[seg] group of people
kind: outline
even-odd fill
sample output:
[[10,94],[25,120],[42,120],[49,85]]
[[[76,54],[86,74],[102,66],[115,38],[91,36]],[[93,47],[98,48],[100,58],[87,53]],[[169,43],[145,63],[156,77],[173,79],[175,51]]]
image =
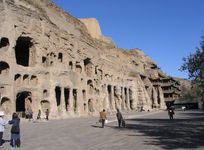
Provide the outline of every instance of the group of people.
[[[118,110],[120,109],[117,109],[116,118],[117,116],[118,125],[119,129],[121,127],[125,127],[125,120],[124,120],[122,115],[120,111]],[[102,126],[100,127],[104,128],[105,123],[107,119],[107,114],[104,108],[103,111],[100,112],[100,117],[99,122],[101,122]]]
[[20,137],[20,118],[19,118],[17,113],[13,113],[12,118],[11,120],[7,122],[7,121],[4,120],[4,112],[2,111],[0,111],[0,148],[4,147],[3,146],[3,142],[4,142],[2,138],[3,138],[3,134],[4,132],[5,126],[8,124],[12,125],[11,130],[11,139],[10,141],[11,149],[13,149],[17,147],[20,147],[20,142],[21,144]]
[[[17,113],[13,113],[12,115],[12,119],[8,121],[5,121],[4,116],[4,111],[0,111],[0,148],[4,147],[3,146],[4,141],[3,140],[3,135],[5,128],[6,125],[8,124],[12,125],[11,130],[11,137],[10,144],[12,149],[17,148],[15,147],[20,147],[21,142],[20,137],[20,118],[19,118]],[[31,109],[28,109],[26,113],[26,116],[25,117],[30,120],[33,119],[33,113]],[[49,110],[48,108],[45,112],[46,118],[44,119],[49,120]],[[41,119],[41,110],[38,111],[37,119]]]
[[[47,120],[49,120],[49,109],[46,109],[45,114],[46,117],[44,118]],[[37,120],[41,119],[41,110],[39,108],[37,116]]]
[[[117,109],[116,118],[117,116],[118,125],[119,129],[121,127],[125,127],[126,125],[125,120],[124,120],[122,115],[120,111],[118,110],[120,109]],[[107,114],[104,108],[103,111],[100,112],[100,117],[99,122],[101,122],[102,126],[100,127],[104,128],[105,123],[107,119]],[[174,119],[174,113],[175,115],[174,110],[172,107],[168,107],[168,111],[169,119],[172,120]]]
[[33,112],[31,108],[27,108],[27,110],[25,112],[25,117],[27,120],[28,118],[30,122],[33,118]]
[[[25,113],[26,120],[27,119],[29,119],[29,121],[33,120],[33,112],[31,108],[28,108]],[[49,109],[46,109],[45,114],[45,119],[48,120],[49,120]],[[42,114],[40,109],[39,108],[37,116],[37,120],[41,119],[41,114]]]

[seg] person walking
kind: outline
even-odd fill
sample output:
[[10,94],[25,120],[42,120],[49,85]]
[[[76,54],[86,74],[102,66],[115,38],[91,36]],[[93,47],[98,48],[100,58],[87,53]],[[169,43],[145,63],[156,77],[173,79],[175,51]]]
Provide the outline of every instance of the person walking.
[[120,109],[117,109],[117,113],[116,114],[118,122],[118,127],[120,128],[122,124],[123,118],[123,117],[120,111],[118,110]]
[[49,110],[48,108],[45,112],[46,118],[46,120],[49,120]]
[[12,125],[11,130],[11,149],[13,149],[17,147],[20,147],[21,142],[20,137],[20,118],[19,118],[17,113],[13,113],[12,118],[13,119],[9,121],[9,125],[10,124]]
[[2,143],[3,145],[3,140],[2,137],[3,139],[3,134],[5,127],[6,123],[7,124],[3,117],[4,117],[4,112],[2,111],[0,111],[0,148],[4,148],[3,147]]
[[100,112],[100,119],[102,124],[102,128],[104,128],[105,120],[107,119],[107,115],[105,109],[102,109],[104,110]]
[[173,116],[175,114],[173,108],[170,107],[168,110],[169,119],[172,120],[174,119]]

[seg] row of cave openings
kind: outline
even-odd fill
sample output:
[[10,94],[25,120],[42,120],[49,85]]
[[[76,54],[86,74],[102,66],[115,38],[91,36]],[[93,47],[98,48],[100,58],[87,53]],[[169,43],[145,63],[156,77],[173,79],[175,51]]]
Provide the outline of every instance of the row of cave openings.
[[[99,67],[97,66],[94,67],[94,66],[90,58],[87,58],[82,61],[84,62],[75,61],[77,62],[69,61],[68,62],[68,70],[70,70],[81,74],[81,73],[85,72],[86,75],[90,77],[94,74],[92,73],[94,73],[99,76],[100,79],[102,79],[102,73],[103,73],[101,69],[97,68]],[[58,53],[58,58],[57,55],[53,52],[50,53],[46,55],[48,56],[42,56],[42,62],[43,66],[47,66],[46,67],[50,65],[53,65],[54,62],[56,57],[57,57],[58,60],[58,62],[63,62],[63,53],[61,52]]]
[[[79,104],[80,106],[78,99],[79,99],[78,95],[79,90],[75,89],[68,88],[64,88],[57,86],[55,88],[56,103],[58,108],[58,111],[60,111],[64,109],[67,111],[72,111],[76,113],[78,110]],[[83,100],[79,102],[82,103],[83,103],[83,111],[86,112],[92,112],[93,110],[93,99],[89,99],[87,104],[86,97],[86,90],[82,90],[82,98]],[[64,102],[64,106],[63,104]],[[63,107],[65,108],[62,108]]]
[[32,75],[24,74],[26,75],[17,74],[14,76],[14,80],[16,85],[20,85],[24,84],[25,85],[29,85],[36,86],[38,82],[38,79],[36,75]]
[[[35,85],[33,86],[37,85],[38,81],[38,79],[36,75],[31,75],[27,74],[23,75],[19,74],[15,74],[14,79],[15,83],[18,85],[22,85],[22,83],[23,83],[27,85]],[[8,63],[4,62],[5,61],[0,61],[0,76],[7,76],[9,75],[9,71],[10,67],[9,67]]]
[[[74,112],[77,112],[79,103],[78,100],[79,99],[78,94],[79,91],[77,89],[63,88],[62,88],[58,86],[55,89],[56,100],[57,106],[60,109],[66,109],[66,111],[69,111],[72,107]],[[125,90],[124,91],[124,99],[122,93],[120,93],[120,96],[121,100],[124,100],[124,105],[126,106],[123,106],[124,109],[127,108],[133,109],[132,90],[130,89],[121,87],[121,91]],[[88,102],[86,99],[86,90],[82,90],[83,107],[83,111],[86,112],[94,112],[95,108],[94,104],[96,104],[93,99],[88,99]],[[114,109],[113,108],[111,105],[114,103],[116,104],[114,101],[113,95],[115,97],[118,97],[118,95],[116,95],[116,89],[115,85],[113,89],[112,88],[111,84],[107,86],[108,95],[109,99],[110,109]],[[62,108],[63,105],[66,108]],[[61,101],[64,99],[64,102]],[[62,104],[63,102],[64,104],[64,105]],[[63,93],[64,95],[61,94]],[[116,105],[115,108],[117,107]],[[71,96],[73,97],[70,97]]]
[[[132,90],[130,88],[122,87],[118,87],[110,85],[107,86],[108,94],[109,103],[110,105],[110,109],[112,109],[120,107],[124,110],[127,109],[131,109],[131,110],[135,109],[133,107]],[[121,106],[119,106],[117,105],[117,101],[119,100],[124,101],[124,105],[123,102]],[[118,94],[117,89],[118,88],[120,88],[120,92]]]
[[[7,76],[9,73],[10,67],[8,63],[4,61],[0,61],[0,75],[5,76]],[[19,82],[20,78],[21,80],[22,75],[18,74],[16,74],[14,78],[15,81]],[[30,79],[31,77],[31,80],[37,80],[37,77],[35,75],[31,75]],[[29,75],[24,75],[23,77],[23,81],[24,80],[28,79]]]
[[[17,40],[16,43],[15,49],[16,63],[23,66],[33,66],[35,63],[36,50],[33,45],[32,39],[33,38],[20,36]],[[48,56],[46,57],[44,55],[42,58],[42,62],[43,64],[47,63],[48,60],[47,57],[53,58],[57,57],[58,61],[61,62],[63,62],[63,53],[61,52],[58,53],[58,57],[56,55],[56,54],[52,52],[46,55]],[[84,59],[85,72],[88,74],[86,75],[90,75],[92,71],[92,65],[93,65],[90,58],[85,58],[87,59]],[[9,39],[5,37],[1,38],[0,48],[5,47],[5,46],[9,45]],[[82,72],[82,66],[81,68],[80,62],[76,62],[75,65],[75,70],[80,73]],[[69,61],[69,69],[73,70],[74,68],[74,63],[71,61]],[[53,64],[53,60],[48,63]]]
[[[26,67],[30,66],[34,66],[36,62],[36,50],[32,41],[32,38],[24,36],[19,36],[16,42],[15,49],[16,64],[21,65]],[[90,58],[87,58],[83,60],[83,63],[78,62],[77,60],[76,62],[70,61],[68,63],[68,69],[71,70],[75,71],[79,73],[82,73],[84,67],[84,70],[87,76],[92,76],[93,72],[94,72],[93,67],[94,67],[92,62]],[[52,65],[57,58],[58,62],[63,62],[63,53],[61,52],[60,51],[57,55],[53,52],[49,53],[48,52],[47,56],[42,56],[42,64],[45,66],[49,65],[48,64]],[[4,47],[9,45],[9,39],[5,37],[2,37],[1,39],[0,48]],[[102,70],[97,68],[97,65],[95,68],[95,74],[99,74],[102,79]]]
[[[58,111],[60,111],[63,109],[65,109],[67,111],[71,111],[71,105],[74,112],[77,112],[78,106],[78,91],[77,89],[63,88],[56,86],[55,89],[56,104],[57,104]],[[32,108],[32,92],[28,91],[23,91],[16,94],[16,112],[18,112],[22,117],[22,113],[23,115],[27,109]],[[86,91],[82,89],[83,101],[84,112],[85,111],[93,112],[93,107],[94,109],[93,103],[93,99],[89,99],[87,104],[86,99]],[[5,98],[2,98],[1,102],[1,106],[6,112],[11,113],[11,109],[10,111],[11,105],[10,100]],[[43,100],[40,102],[42,111],[45,112],[48,108],[50,111],[50,102],[47,100]],[[48,96],[49,94],[47,90],[45,88],[43,91],[43,98],[49,97]],[[63,105],[66,108],[62,108]],[[64,102],[62,101],[63,99],[64,101]],[[61,104],[64,103],[64,105]],[[63,92],[63,96],[62,94]],[[87,105],[88,103],[88,107]]]
[[[79,99],[78,94],[79,94],[77,89],[65,88],[61,88],[60,86],[56,86],[55,89],[55,94],[57,107],[60,108],[57,110],[62,111],[60,110],[64,109],[67,111],[72,111],[77,112],[78,108],[79,104],[80,106],[78,99]],[[16,94],[16,112],[21,113],[25,112],[28,108],[32,108],[32,92],[28,91],[23,91]],[[82,103],[83,103],[83,108],[84,112],[90,112],[88,113],[94,112],[95,108],[94,104],[95,104],[93,99],[88,99],[88,102],[86,99],[86,90],[82,90],[82,99],[84,100],[79,102]],[[50,109],[50,102],[47,100],[46,99],[47,98],[49,94],[47,90],[45,88],[43,91],[43,96],[44,100],[39,101],[41,105],[41,109],[44,113],[46,110],[46,109]],[[1,100],[1,107],[7,114],[11,113],[11,102],[9,98],[3,97]],[[128,107],[132,108],[131,91],[130,89],[126,88],[124,88],[124,92],[125,102],[126,107]],[[107,87],[109,98],[109,102],[111,107],[112,101],[114,101],[111,96],[115,90],[113,92],[110,84]],[[130,100],[129,103],[127,101],[128,99]],[[126,90],[129,90],[129,94],[128,96],[128,91]],[[131,106],[126,106],[129,104]],[[63,102],[64,104],[64,105],[62,104]],[[61,107],[64,106],[64,108]],[[109,108],[112,109],[114,108]]]
[[[36,75],[31,75],[27,74],[23,75],[19,74],[15,74],[14,79],[16,85],[20,85],[24,84],[25,85],[29,85],[36,86],[38,83],[38,79]],[[87,84],[89,88],[89,94],[93,94],[94,93],[98,95],[100,94],[100,90],[96,88],[94,88],[93,82],[92,80],[88,80],[87,83]],[[5,74],[5,72],[8,72],[8,68],[9,68],[8,64],[5,62],[0,62],[0,74]],[[98,85],[97,80],[95,80],[95,84]]]
[[[20,115],[21,116],[23,117],[23,115],[27,109],[32,108],[32,92],[28,91],[22,91],[16,94],[15,109],[14,111],[18,112]],[[6,97],[2,97],[1,100],[0,107],[1,105],[1,110],[4,110],[5,114],[11,114],[13,110],[12,109],[12,104],[10,99]],[[48,108],[50,111],[50,102],[47,100],[41,100],[40,103],[41,108],[40,108],[44,113]]]
[[[71,110],[72,108],[74,112],[77,112],[79,103],[83,103],[83,111],[86,112],[88,111],[90,113],[94,112],[96,110],[95,106],[98,101],[95,103],[93,99],[88,99],[88,102],[86,99],[86,90],[82,90],[82,101],[79,102],[78,99],[79,99],[78,95],[80,91],[76,90],[78,89],[62,88],[58,86],[55,89],[56,103],[59,111],[63,109],[64,109],[67,111]],[[132,105],[133,103],[132,97],[132,93],[131,89],[121,87],[121,91],[124,90],[124,99],[121,92],[120,96],[121,100],[124,100],[124,106],[121,106],[125,109],[128,108],[133,109]],[[116,103],[117,102],[113,102],[118,95],[115,94],[116,87],[114,85],[114,89],[112,91],[112,87],[113,86],[109,85],[107,87],[109,103],[110,105],[110,109],[114,109],[114,107],[117,108]],[[115,104],[115,106],[112,106],[112,104]],[[62,108],[63,105],[65,108]],[[114,97],[111,96],[114,95]],[[64,105],[63,104],[64,102]]]
[[[26,66],[24,67],[30,66],[34,66],[34,65],[36,62],[36,50],[32,41],[32,38],[23,36],[19,36],[16,42],[15,51],[16,63],[19,65]],[[86,58],[81,62],[75,61],[77,62],[69,61],[68,64],[68,69],[80,73],[85,72],[87,76],[91,77],[93,74],[94,73],[99,76],[100,79],[102,80],[103,71],[97,66],[94,66],[91,60],[91,58]],[[63,53],[61,52],[58,53],[58,56],[52,52],[48,54],[46,55],[48,56],[42,56],[42,64],[47,64],[48,62],[48,58],[52,57],[57,57],[57,58],[59,62],[63,62]],[[9,68],[10,68],[8,63],[4,62],[0,62],[0,74],[8,74]],[[9,45],[9,41],[8,38],[1,38],[1,47]],[[111,76],[107,74],[105,74],[106,79],[107,78],[111,78]],[[53,64],[53,61],[51,61],[49,63]]]

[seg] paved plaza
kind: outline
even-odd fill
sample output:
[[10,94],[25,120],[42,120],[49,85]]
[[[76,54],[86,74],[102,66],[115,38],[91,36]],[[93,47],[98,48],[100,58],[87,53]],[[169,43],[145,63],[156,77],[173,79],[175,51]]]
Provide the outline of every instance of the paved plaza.
[[[126,128],[118,128],[114,117],[109,117],[110,123],[107,124],[105,128],[99,128],[100,124],[96,124],[98,117],[86,118],[80,118],[60,120],[53,120],[46,122],[39,122],[37,123],[25,121],[21,121],[21,135],[22,145],[20,150],[91,150],[174,150],[172,149],[179,150],[204,150],[204,112],[196,111],[176,111],[175,120],[169,120],[166,111],[162,111],[158,112],[136,112],[125,115],[127,126]],[[10,126],[7,126],[4,136],[4,140],[9,140]],[[10,149],[9,142],[6,142],[3,149],[7,150]]]

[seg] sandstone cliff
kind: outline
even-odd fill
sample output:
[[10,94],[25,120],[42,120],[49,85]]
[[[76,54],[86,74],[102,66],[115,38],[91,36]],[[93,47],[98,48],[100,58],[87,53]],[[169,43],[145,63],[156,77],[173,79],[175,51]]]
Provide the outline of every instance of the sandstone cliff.
[[1,39],[0,54],[0,83],[1,89],[0,93],[1,103],[1,107],[8,115],[15,111],[19,112],[23,117],[23,113],[29,108],[33,109],[35,115],[40,108],[44,113],[46,109],[50,110],[51,117],[63,117],[89,115],[99,114],[97,112],[104,108],[110,112],[115,112],[116,108],[122,109],[123,111],[138,110],[142,109],[147,110],[165,108],[164,94],[160,84],[152,84],[153,80],[167,77],[157,66],[157,64],[153,61],[140,50],[136,49],[127,51],[116,47],[112,42],[100,38],[102,35],[98,26],[93,34],[83,22],[73,17],[48,0],[0,0],[0,35]]

